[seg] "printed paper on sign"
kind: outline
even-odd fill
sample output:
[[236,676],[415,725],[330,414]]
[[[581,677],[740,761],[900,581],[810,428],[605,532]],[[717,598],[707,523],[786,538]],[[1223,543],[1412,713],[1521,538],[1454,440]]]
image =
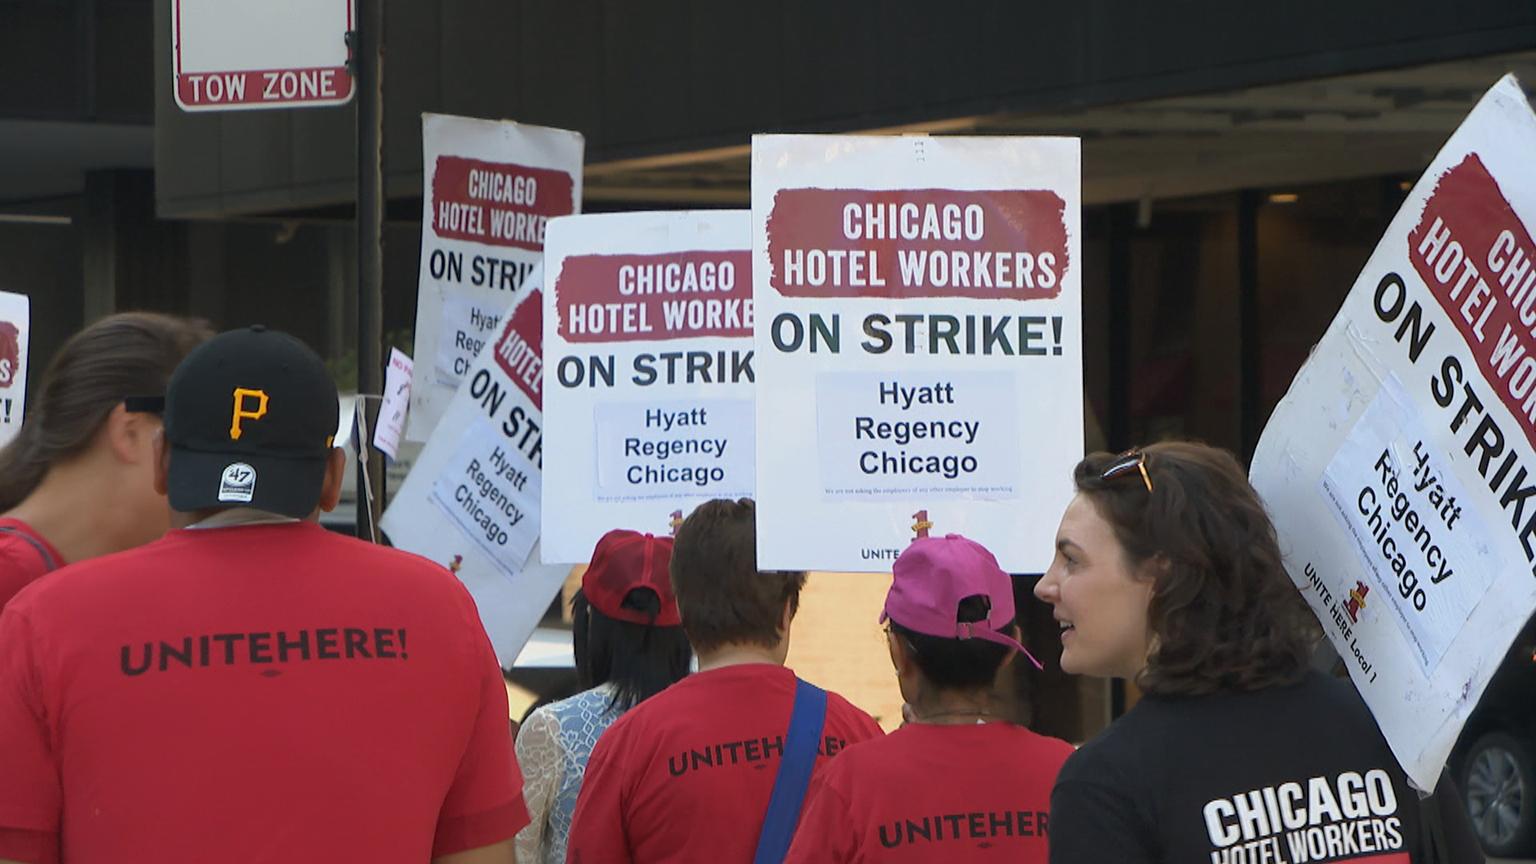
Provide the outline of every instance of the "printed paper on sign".
[[594,410],[597,466],[594,499],[602,503],[700,498],[708,499],[750,497],[753,487],[753,453],[748,445],[752,440],[753,404],[746,399],[702,399],[659,403],[598,403]]
[[485,419],[477,418],[469,425],[443,471],[438,476],[432,490],[432,499],[460,532],[480,546],[492,562],[510,577],[520,571],[538,536],[539,474],[526,472],[505,442],[502,433]]
[[579,210],[584,142],[579,133],[518,123],[427,114],[423,116],[423,160],[427,174],[423,198],[422,235],[414,356],[429,370],[414,386],[406,429],[408,440],[426,441],[485,342],[497,331],[500,315],[516,301],[542,285],[542,253],[549,220]]
[[1007,571],[1042,572],[1049,563],[1055,527],[1073,492],[1070,476],[1083,445],[1079,146],[1076,139],[764,135],[753,138],[753,279],[758,286],[755,337],[759,565],[769,568],[881,572],[914,537],[915,523],[937,533],[963,533],[988,547]]
[[1412,648],[1426,677],[1432,675],[1466,619],[1504,565],[1480,539],[1488,534],[1475,513],[1464,509],[1471,499],[1445,459],[1433,450],[1432,437],[1411,409],[1411,400],[1394,374],[1388,374],[1373,402],[1325,469],[1321,484],[1336,516],[1353,538],[1375,601],[1372,610],[1388,610]]
[[0,447],[4,446],[19,432],[24,416],[27,377],[28,341],[30,325],[29,298],[25,295],[0,292]]
[[1252,460],[1251,477],[1273,517],[1290,576],[1302,590],[1406,771],[1420,789],[1432,788],[1457,737],[1514,636],[1536,608],[1536,394],[1535,277],[1528,276],[1536,250],[1529,227],[1536,218],[1536,175],[1528,155],[1536,149],[1536,121],[1516,81],[1508,77],[1486,94],[1411,191],[1333,321],[1273,414]]
[[615,527],[666,534],[674,521],[707,499],[751,496],[755,490],[752,326],[754,313],[747,212],[711,211],[572,216],[551,221],[546,254],[550,291],[546,294],[544,392],[550,427],[567,431],[549,441],[543,551],[553,561],[586,562],[601,534]]
[[375,446],[393,460],[398,458],[399,446],[409,403],[413,366],[410,358],[392,347],[384,385],[383,399],[373,441]]
[[501,309],[461,297],[449,297],[444,300],[441,311],[441,331],[452,334],[452,338],[440,341],[433,371],[439,384],[450,387],[456,387],[487,341],[494,337],[500,322]]
[[894,373],[830,372],[818,376],[816,384],[820,454],[820,483],[827,498],[961,500],[970,498],[999,500],[1017,498],[1020,480],[1016,444],[1018,439],[1015,377],[1005,372],[958,372],[940,377]]

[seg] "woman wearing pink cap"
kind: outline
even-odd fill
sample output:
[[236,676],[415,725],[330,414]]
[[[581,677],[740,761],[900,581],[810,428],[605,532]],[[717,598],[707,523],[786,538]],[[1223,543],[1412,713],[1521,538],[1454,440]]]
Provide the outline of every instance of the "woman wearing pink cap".
[[1062,632],[1061,668],[1071,673],[1135,680],[1145,695],[1134,708],[1067,760],[1052,796],[1051,863],[1056,864],[1171,862],[1238,864],[1317,861],[1392,864],[1483,861],[1459,805],[1442,806],[1442,856],[1428,858],[1418,802],[1370,714],[1349,683],[1309,670],[1309,656],[1320,635],[1316,620],[1283,568],[1274,528],[1239,464],[1227,451],[1187,442],[1167,442],[1122,454],[1092,453],[1074,469],[1077,493],[1061,520],[1053,563],[1034,592],[1053,607]]
[[1012,583],[988,550],[961,535],[918,539],[896,561],[881,621],[887,623],[888,647],[911,721],[891,735],[852,746],[815,778],[787,862],[1046,861],[1051,819],[1047,800],[1058,770],[1072,750],[1065,742],[1039,735],[996,716],[994,691],[999,672],[1019,651],[1034,662],[1018,641]]
[[615,529],[601,537],[573,601],[573,645],[581,694],[536,709],[522,723],[516,741],[516,754],[524,776],[524,797],[532,821],[516,837],[517,860],[523,864],[566,861],[572,817],[588,760],[599,736],[626,711],[687,675],[693,654],[683,631],[669,576],[672,538]]

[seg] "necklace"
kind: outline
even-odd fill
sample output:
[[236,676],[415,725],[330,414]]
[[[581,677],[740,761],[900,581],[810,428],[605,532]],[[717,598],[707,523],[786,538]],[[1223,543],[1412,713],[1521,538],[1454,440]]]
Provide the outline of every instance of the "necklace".
[[967,718],[974,719],[975,724],[980,725],[988,722],[991,713],[986,709],[974,709],[970,710],[960,710],[944,711],[921,714],[914,717],[915,722],[936,725],[965,725],[963,724],[934,724],[935,718]]

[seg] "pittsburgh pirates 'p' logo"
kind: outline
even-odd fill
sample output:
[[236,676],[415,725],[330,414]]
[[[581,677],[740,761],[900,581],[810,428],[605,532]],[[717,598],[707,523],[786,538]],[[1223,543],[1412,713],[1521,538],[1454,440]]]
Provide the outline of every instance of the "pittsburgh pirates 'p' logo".
[[[235,388],[233,392],[233,407],[230,434],[231,440],[239,440],[242,435],[242,420],[258,420],[267,413],[268,395],[262,390],[242,388]],[[250,400],[255,400],[255,408],[250,408]]]

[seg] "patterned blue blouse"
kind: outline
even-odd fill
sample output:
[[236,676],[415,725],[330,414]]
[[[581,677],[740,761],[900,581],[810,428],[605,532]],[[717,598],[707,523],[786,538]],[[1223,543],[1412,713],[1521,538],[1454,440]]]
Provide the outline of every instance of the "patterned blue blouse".
[[542,707],[528,716],[520,728],[516,741],[516,754],[524,779],[524,797],[532,822],[516,836],[517,859],[521,864],[564,864],[572,818],[587,762],[599,737],[623,712],[608,707],[614,692],[606,684]]

